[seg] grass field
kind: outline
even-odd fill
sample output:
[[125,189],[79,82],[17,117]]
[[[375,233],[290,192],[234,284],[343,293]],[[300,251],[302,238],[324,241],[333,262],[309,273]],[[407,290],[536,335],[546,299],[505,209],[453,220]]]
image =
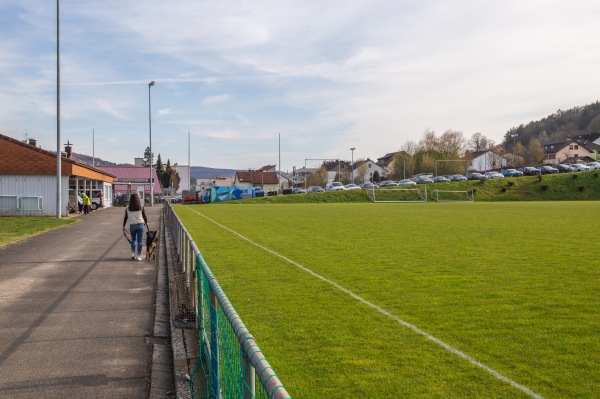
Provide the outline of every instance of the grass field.
[[210,205],[175,206],[176,210],[236,308],[293,398],[594,398],[600,390],[600,263],[594,234],[600,221],[600,202],[566,202],[432,203],[420,204],[301,204],[234,206]]
[[63,218],[59,219],[51,217],[0,217],[0,247],[35,235],[41,234],[47,231],[72,223],[77,222],[77,219],[71,218]]

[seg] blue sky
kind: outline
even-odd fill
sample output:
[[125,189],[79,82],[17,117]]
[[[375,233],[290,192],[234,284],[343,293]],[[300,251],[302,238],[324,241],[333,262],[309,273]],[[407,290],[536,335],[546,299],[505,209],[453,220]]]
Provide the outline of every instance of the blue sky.
[[[152,145],[154,153],[173,163],[188,164],[188,132],[190,132],[191,165],[241,169],[279,163],[279,134],[281,138],[281,166],[284,171],[305,165],[305,159],[329,158],[350,160],[353,146],[355,159],[376,158],[399,149],[408,140],[418,141],[427,128],[440,135],[449,129],[462,131],[467,139],[477,131],[498,142],[510,127],[542,118],[557,110],[596,102],[600,98],[599,1],[566,1],[388,0],[260,0],[250,1],[160,0],[61,0],[61,140],[74,143],[74,151],[116,162],[133,162],[149,144],[148,83],[152,81]],[[0,133],[19,139],[36,138],[43,149],[56,149],[56,2],[35,0],[0,0]]]

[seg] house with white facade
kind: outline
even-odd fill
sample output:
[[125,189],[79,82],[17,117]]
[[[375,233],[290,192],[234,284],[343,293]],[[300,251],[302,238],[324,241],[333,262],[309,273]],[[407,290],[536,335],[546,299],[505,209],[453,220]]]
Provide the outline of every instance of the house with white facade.
[[360,184],[366,182],[373,182],[373,176],[375,172],[381,177],[387,175],[390,171],[385,167],[380,165],[368,158],[366,160],[362,160],[354,163],[352,172],[354,177],[355,182],[353,183]]
[[491,170],[495,170],[510,166],[513,166],[513,162],[509,161],[512,154],[503,154],[499,151],[495,150],[484,150],[470,153],[466,155],[470,159],[469,170],[480,172],[483,172]]

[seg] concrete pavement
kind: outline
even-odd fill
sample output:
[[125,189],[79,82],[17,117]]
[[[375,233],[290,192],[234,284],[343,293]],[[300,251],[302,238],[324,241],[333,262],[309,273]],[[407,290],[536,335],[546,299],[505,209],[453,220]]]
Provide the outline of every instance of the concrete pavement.
[[[123,207],[101,209],[79,217],[80,222],[13,244],[0,248],[0,398],[148,398],[175,397],[174,388],[166,278],[167,274],[158,261],[132,261],[130,247],[122,233]],[[151,230],[157,230],[161,224],[162,205],[146,208]]]

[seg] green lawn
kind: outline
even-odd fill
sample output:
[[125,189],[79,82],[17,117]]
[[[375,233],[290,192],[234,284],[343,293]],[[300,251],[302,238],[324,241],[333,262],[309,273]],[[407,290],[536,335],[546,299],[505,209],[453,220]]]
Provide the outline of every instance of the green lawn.
[[52,217],[0,217],[0,247],[4,245],[46,232],[46,231],[60,227],[64,225],[76,222],[78,220],[74,218],[63,218],[59,219]]
[[[293,398],[527,398],[593,398],[600,392],[600,263],[593,231],[600,221],[600,202],[570,202],[429,203],[423,204],[299,204],[238,206],[198,205],[175,207],[217,278]],[[456,354],[457,350],[505,377],[506,381]],[[269,252],[210,221],[201,214],[273,252]],[[408,323],[423,332],[419,333],[402,323]],[[444,348],[434,338],[446,344],[451,350]]]

